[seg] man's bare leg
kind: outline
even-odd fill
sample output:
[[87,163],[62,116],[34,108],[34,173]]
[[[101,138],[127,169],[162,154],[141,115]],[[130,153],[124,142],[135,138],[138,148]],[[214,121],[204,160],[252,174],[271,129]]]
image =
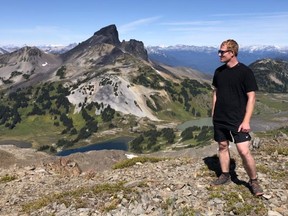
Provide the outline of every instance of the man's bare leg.
[[246,141],[244,142],[236,144],[238,152],[242,159],[243,165],[250,179],[249,182],[252,192],[254,195],[259,196],[263,195],[263,191],[261,187],[258,182],[257,177],[256,166],[255,161],[249,149],[250,141]]
[[219,149],[219,158],[221,169],[223,173],[229,173],[230,161],[230,156],[229,145],[229,141],[223,141],[218,143]]
[[219,152],[219,159],[222,173],[221,174],[218,178],[211,183],[211,186],[217,186],[229,183],[231,182],[231,179],[229,171],[230,169],[230,156],[229,145],[229,141],[218,142]]
[[250,142],[251,141],[247,141],[240,143],[236,144],[237,148],[237,149],[242,160],[243,165],[250,179],[255,179],[257,178],[256,169],[255,161],[251,153],[249,148]]

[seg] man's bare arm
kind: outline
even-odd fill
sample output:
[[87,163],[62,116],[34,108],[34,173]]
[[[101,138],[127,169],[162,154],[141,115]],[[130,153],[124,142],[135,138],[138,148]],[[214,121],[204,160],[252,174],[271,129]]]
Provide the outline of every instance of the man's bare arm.
[[211,114],[213,118],[215,106],[217,98],[216,91],[218,90],[215,88],[214,87],[213,91],[212,95],[213,93],[212,98],[212,113]]
[[248,99],[246,107],[246,110],[244,118],[240,126],[239,127],[238,131],[249,132],[251,128],[250,127],[250,122],[253,112],[255,104],[256,99],[256,95],[254,91],[252,91],[247,93]]

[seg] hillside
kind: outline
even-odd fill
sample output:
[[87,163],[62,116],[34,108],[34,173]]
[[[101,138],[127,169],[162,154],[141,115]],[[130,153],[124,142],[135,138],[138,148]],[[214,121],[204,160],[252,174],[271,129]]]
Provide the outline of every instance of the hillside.
[[259,89],[260,90],[265,92],[276,93],[287,93],[288,91],[288,62],[283,60],[263,59],[255,62],[248,66],[253,70],[253,71],[255,75]]
[[50,77],[53,76],[54,71],[61,65],[61,59],[54,55],[45,53],[39,49],[35,47],[24,47],[20,49],[11,53],[7,53],[0,56],[0,89],[14,88],[15,89],[19,88],[32,86],[44,80],[49,80]]
[[[24,47],[13,52],[0,55],[0,93],[1,97],[0,114],[0,141],[11,140],[16,140],[30,143],[33,148],[54,153],[63,149],[91,144],[103,140],[121,136],[138,137],[140,133],[148,132],[152,137],[149,142],[143,143],[143,151],[150,151],[152,147],[158,149],[165,148],[167,144],[165,139],[170,139],[168,146],[173,140],[164,136],[170,136],[169,133],[180,139],[179,132],[165,128],[164,132],[156,131],[156,127],[173,123],[174,126],[183,121],[209,115],[211,101],[208,95],[211,90],[210,77],[195,70],[182,68],[174,68],[150,61],[143,43],[137,40],[119,41],[118,31],[115,25],[109,25],[97,31],[89,38],[68,51],[58,55],[46,53],[35,47]],[[113,130],[114,134],[110,133],[103,137],[102,133]],[[161,144],[156,142],[156,137],[161,138]]]
[[[84,215],[156,215],[239,215],[272,216],[277,215],[288,216],[287,202],[288,154],[287,128],[272,134],[263,133],[254,137],[252,152],[257,163],[258,176],[265,193],[262,198],[257,198],[252,195],[247,187],[247,176],[241,164],[241,160],[236,152],[235,145],[232,145],[231,152],[232,161],[231,165],[232,181],[229,185],[213,188],[209,187],[209,183],[219,174],[219,163],[217,155],[216,144],[211,145],[201,148],[187,149],[179,151],[161,152],[145,155],[137,155],[138,157],[131,159],[126,159],[128,152],[111,150],[95,151],[84,153],[79,153],[65,157],[54,157],[28,149],[21,149],[10,146],[0,146],[1,166],[6,162],[5,169],[1,168],[0,175],[0,187],[1,191],[0,204],[0,215],[69,215],[73,216]],[[6,160],[10,157],[10,163]]]

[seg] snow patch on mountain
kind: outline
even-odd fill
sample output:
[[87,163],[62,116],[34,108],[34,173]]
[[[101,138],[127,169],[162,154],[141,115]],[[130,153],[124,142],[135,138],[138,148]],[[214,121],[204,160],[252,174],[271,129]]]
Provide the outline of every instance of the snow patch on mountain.
[[[157,53],[166,50],[192,51],[199,52],[214,52],[218,50],[219,48],[220,47],[212,46],[203,46],[183,45],[176,45],[174,46],[165,46],[167,47],[161,46],[147,46],[146,48],[148,52],[153,53]],[[253,52],[258,51],[271,51],[288,53],[288,46],[284,46],[264,45],[252,45],[250,46],[240,46],[239,49],[243,51]]]

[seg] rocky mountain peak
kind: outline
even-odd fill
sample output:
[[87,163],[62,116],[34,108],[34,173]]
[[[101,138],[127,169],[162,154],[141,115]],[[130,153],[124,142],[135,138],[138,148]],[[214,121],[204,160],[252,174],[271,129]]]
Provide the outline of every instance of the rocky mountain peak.
[[17,55],[22,56],[24,58],[28,58],[27,61],[30,58],[41,57],[44,52],[38,48],[36,47],[24,46],[26,47],[23,47],[17,51],[16,50],[17,54]]
[[[108,45],[118,48],[121,44],[119,40],[118,32],[116,26],[114,25],[110,25],[105,27],[94,33],[94,35],[67,52],[61,55],[63,60],[66,61],[74,61],[76,56],[77,59],[78,57],[84,55],[88,55],[84,53],[86,53],[96,48],[97,52],[92,55],[94,56],[99,54],[96,53],[99,53],[99,49],[103,51],[101,47],[105,46],[106,48],[102,48],[107,51],[107,44]],[[111,50],[107,52],[109,53]]]
[[146,50],[142,41],[138,41],[134,39],[129,40],[131,41],[124,41],[121,43],[121,47],[127,52],[137,57],[139,57],[147,61],[148,61],[148,57],[147,50]]
[[[105,50],[107,51],[105,55],[108,56],[107,53],[111,54],[109,58],[110,60],[109,62],[115,58],[111,58],[111,56],[117,57],[125,52],[130,54],[135,57],[140,58],[148,62],[148,55],[143,43],[143,42],[132,39],[129,41],[124,41],[121,43],[119,39],[118,32],[116,27],[114,24],[107,26],[94,33],[94,35],[88,39],[72,49],[66,53],[62,54],[64,61],[74,59],[75,55],[77,58],[90,50],[97,50],[96,55],[94,51],[90,51],[95,54],[92,56],[98,55],[99,51],[100,49],[102,54],[98,56],[104,57],[103,51]],[[102,59],[107,61],[107,57]],[[87,54],[84,55],[87,56]]]
[[61,63],[61,59],[56,56],[52,54],[46,53],[36,47],[25,46],[20,49],[13,52],[0,55],[0,63],[1,65],[0,70],[1,78],[0,84],[1,88],[6,89],[10,88],[11,90],[31,85],[33,85],[41,80],[45,81],[49,79],[50,75],[52,76],[53,72],[58,68]]
[[93,37],[91,39],[98,43],[106,43],[111,44],[117,46],[121,45],[120,44],[118,32],[116,26],[114,24],[104,27],[98,31],[94,33]]

